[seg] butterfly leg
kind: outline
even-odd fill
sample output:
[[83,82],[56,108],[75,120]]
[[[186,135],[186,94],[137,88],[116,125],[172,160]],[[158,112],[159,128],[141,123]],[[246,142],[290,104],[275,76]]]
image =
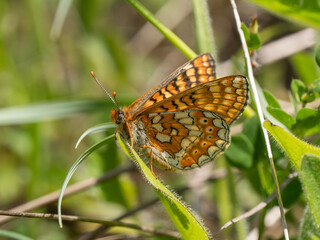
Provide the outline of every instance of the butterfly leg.
[[133,145],[133,137],[131,131],[129,127],[128,122],[126,122],[126,124],[130,137],[131,145],[130,149],[132,153]]
[[146,148],[150,149],[150,154],[149,152],[150,158],[150,169],[154,177],[157,178],[157,177],[154,172],[153,170],[152,159],[152,150],[151,146],[143,145],[138,146],[141,148]]

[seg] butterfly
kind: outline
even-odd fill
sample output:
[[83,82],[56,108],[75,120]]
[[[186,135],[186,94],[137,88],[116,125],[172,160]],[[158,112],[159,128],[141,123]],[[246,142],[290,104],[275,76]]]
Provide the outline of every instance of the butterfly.
[[170,170],[185,170],[200,167],[214,159],[226,149],[230,142],[230,126],[242,113],[248,101],[249,86],[246,77],[239,75],[233,75],[216,79],[214,58],[208,53],[204,53],[184,64],[176,70],[166,79],[138,99],[128,107],[112,109],[111,118],[118,126],[118,132],[131,143],[131,148],[146,149],[150,157],[150,167],[153,174],[152,161],[161,167]]

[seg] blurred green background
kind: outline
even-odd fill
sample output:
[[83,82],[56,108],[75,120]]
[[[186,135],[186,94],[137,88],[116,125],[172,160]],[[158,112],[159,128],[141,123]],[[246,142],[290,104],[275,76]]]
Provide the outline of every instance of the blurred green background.
[[[87,129],[95,125],[110,121],[109,114],[113,104],[89,75],[93,70],[101,83],[111,93],[116,90],[120,105],[128,105],[149,89],[154,86],[187,60],[179,51],[166,40],[125,1],[111,0],[72,1],[69,9],[67,0],[60,8],[67,11],[66,18],[56,15],[59,1],[24,0],[1,0],[0,7],[0,105],[2,109],[0,119],[0,209],[9,209],[59,189],[71,165],[86,149],[104,136],[100,134],[87,138],[76,151],[74,147],[80,135]],[[141,177],[138,171],[123,173],[118,178],[65,199],[63,203],[63,213],[108,219],[115,218],[129,209],[155,197],[154,193]],[[240,73],[242,61],[240,45],[229,1],[209,1],[215,40],[217,65],[219,76]],[[197,51],[191,1],[180,0],[170,1],[140,1],[193,49]],[[75,239],[82,233],[95,229],[97,225],[81,223],[65,223],[64,229],[59,229],[57,222],[39,219],[16,218],[0,227],[36,239]],[[281,100],[289,100],[287,92],[292,78],[301,77],[298,72],[293,70],[300,63],[293,56],[261,66],[256,70],[257,78],[261,84]],[[249,25],[254,14],[258,19],[263,43],[277,39],[303,28],[278,18],[245,1],[237,1],[242,20]],[[106,147],[93,154],[78,170],[71,182],[78,182],[93,176],[99,176],[111,169],[132,164],[117,151],[116,143],[111,143]],[[219,207],[214,200],[224,195],[216,190],[219,186],[211,184],[205,187],[186,192],[183,197],[199,214],[212,232],[219,230]],[[156,205],[126,220],[148,226],[174,229],[163,209]],[[219,166],[210,163],[204,170],[178,174],[158,170],[162,178],[174,188],[186,184],[193,179],[209,175],[211,170],[225,164],[222,157]],[[247,210],[262,200],[260,195],[245,181],[238,183],[247,190],[239,194],[239,204]],[[39,212],[56,213],[56,203],[35,210]],[[114,232],[130,236],[140,235],[136,232],[117,228]],[[302,208],[296,208],[297,215],[302,214]],[[303,54],[310,60],[311,51]],[[311,79],[319,75],[317,69]],[[292,222],[298,226],[297,220],[293,217]],[[24,109],[18,108],[26,106],[31,107]],[[219,63],[225,67],[219,69]]]

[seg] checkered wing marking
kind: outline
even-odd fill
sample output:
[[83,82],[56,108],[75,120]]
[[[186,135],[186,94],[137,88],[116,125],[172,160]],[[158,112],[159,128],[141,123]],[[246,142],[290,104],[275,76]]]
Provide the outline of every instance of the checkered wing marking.
[[189,111],[166,113],[155,113],[141,116],[140,119],[144,122],[146,134],[147,134],[150,142],[150,145],[153,146],[153,153],[154,159],[162,165],[168,165],[174,169],[187,169],[199,167],[212,160],[225,150],[225,149],[229,143],[229,128],[227,123],[220,117],[212,112],[191,110],[193,111]]
[[229,125],[238,118],[246,106],[248,98],[248,83],[245,77],[240,75],[234,75],[217,79],[211,82],[200,84],[193,88],[164,100],[143,111],[141,114],[145,114],[166,112],[170,112],[192,110],[196,110],[212,112],[218,115],[225,120],[225,122]]
[[176,70],[166,79],[154,88],[149,91],[137,100],[129,107],[131,115],[139,114],[141,112],[155,104],[187,90],[202,83],[212,81],[216,78],[214,58],[210,54],[206,53],[198,56],[194,59],[191,60]]

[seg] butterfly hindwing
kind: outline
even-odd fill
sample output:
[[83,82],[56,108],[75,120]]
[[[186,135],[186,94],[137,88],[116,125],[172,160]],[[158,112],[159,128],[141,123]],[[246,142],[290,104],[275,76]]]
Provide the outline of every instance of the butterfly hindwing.
[[141,116],[140,120],[144,123],[146,132],[156,160],[164,160],[174,169],[187,169],[197,167],[199,167],[212,160],[223,151],[229,143],[229,128],[227,123],[220,117],[213,113],[205,111],[197,111],[193,110],[189,111],[166,113],[158,113]]

